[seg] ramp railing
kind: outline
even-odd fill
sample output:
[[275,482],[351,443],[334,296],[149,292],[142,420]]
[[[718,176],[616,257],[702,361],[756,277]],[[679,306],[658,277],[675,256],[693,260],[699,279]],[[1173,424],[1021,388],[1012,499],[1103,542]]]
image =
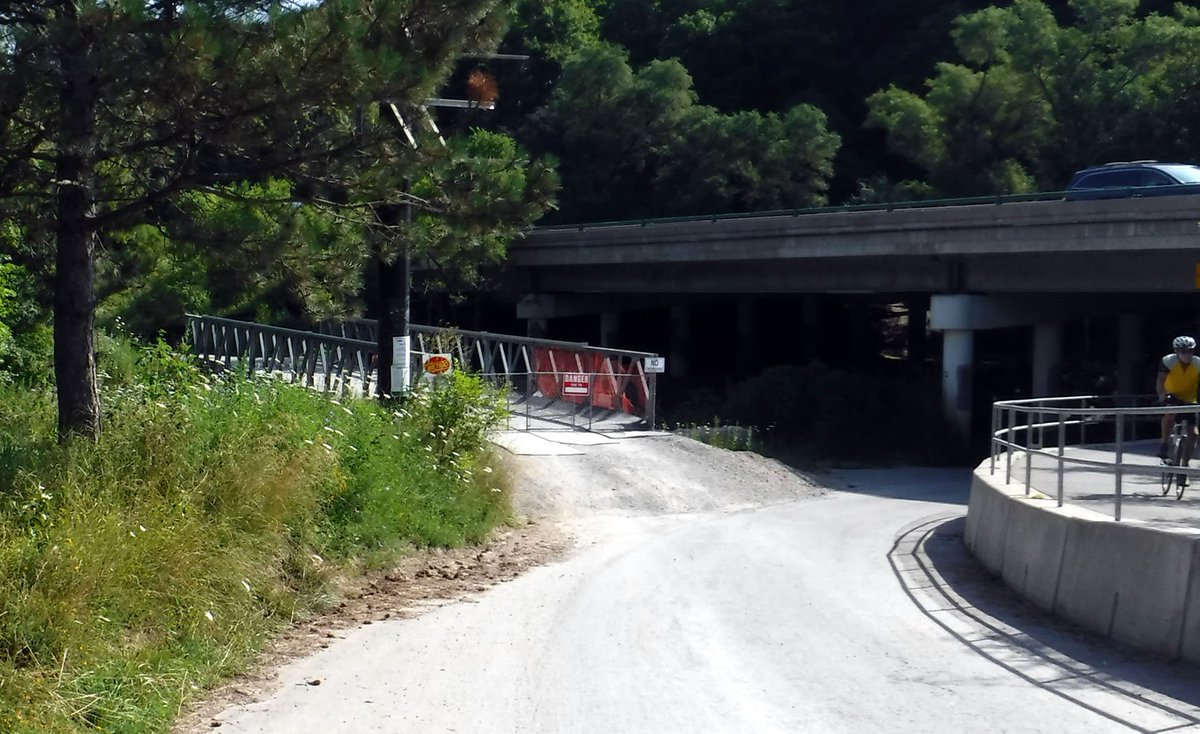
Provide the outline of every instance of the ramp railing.
[[[1051,466],[1056,482],[1054,489],[1042,493],[1056,497],[1058,507],[1064,504],[1064,477],[1070,470],[1091,470],[1112,476],[1114,499],[1113,519],[1121,520],[1126,478],[1150,477],[1160,480],[1166,469],[1153,454],[1134,450],[1140,434],[1143,440],[1152,439],[1155,448],[1159,440],[1161,415],[1184,413],[1180,406],[1165,406],[1158,404],[1155,396],[1140,395],[1076,396],[1001,401],[994,403],[992,413],[990,472],[995,475],[1000,464],[1007,484],[1013,481],[1014,461],[1021,465],[1026,496],[1038,490],[1032,486],[1035,461],[1041,457],[1043,466]],[[1200,468],[1170,467],[1169,474],[1187,475],[1189,484],[1200,475]]]

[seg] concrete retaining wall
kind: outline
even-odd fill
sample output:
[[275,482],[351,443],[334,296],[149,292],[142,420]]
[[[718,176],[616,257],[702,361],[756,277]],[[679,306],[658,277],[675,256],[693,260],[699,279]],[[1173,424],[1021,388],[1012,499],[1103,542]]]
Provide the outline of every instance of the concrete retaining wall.
[[974,473],[965,531],[965,544],[984,566],[1001,576],[1008,585],[1040,607],[1107,637],[1155,653],[1200,663],[1200,538],[1151,527],[1137,521],[1117,522],[1099,513],[1068,506],[1058,508],[1052,500],[1025,496],[1023,484],[1003,485],[1002,475],[992,476],[983,464]]

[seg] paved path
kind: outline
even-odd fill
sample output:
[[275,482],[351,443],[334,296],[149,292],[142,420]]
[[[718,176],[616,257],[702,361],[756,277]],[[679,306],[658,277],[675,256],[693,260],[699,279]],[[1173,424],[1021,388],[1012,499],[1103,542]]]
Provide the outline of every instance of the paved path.
[[[263,703],[232,709],[221,716],[226,734],[381,733],[636,733],[659,734],[841,732],[1044,732],[1056,734],[1102,734],[1108,732],[1200,732],[1200,677],[1195,670],[1129,654],[1039,614],[983,573],[962,549],[961,530],[970,477],[966,470],[877,470],[835,472],[829,494],[755,507],[679,514],[593,518],[591,540],[570,557],[490,590],[470,602],[445,606],[418,617],[362,627],[322,653],[284,668],[279,693]],[[560,454],[546,461],[574,461]]]

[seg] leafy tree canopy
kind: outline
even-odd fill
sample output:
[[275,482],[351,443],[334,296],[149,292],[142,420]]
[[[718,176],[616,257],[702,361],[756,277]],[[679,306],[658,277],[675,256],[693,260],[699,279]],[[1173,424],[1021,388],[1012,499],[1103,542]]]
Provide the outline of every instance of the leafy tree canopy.
[[562,218],[569,221],[804,206],[822,203],[839,138],[827,130],[825,116],[813,106],[801,105],[779,114],[747,111],[726,116],[712,107],[699,105],[688,72],[678,61],[653,61],[635,71],[620,48],[601,44],[581,51],[566,62],[547,117],[559,142],[564,186]]
[[1171,15],[1140,14],[1138,0],[1071,0],[1069,22],[1061,24],[1049,6],[1039,0],[1017,0],[1009,7],[987,9],[964,16],[956,22],[953,35],[962,63],[940,63],[922,95],[894,86],[869,98],[870,122],[886,130],[890,149],[918,164],[941,195],[960,195],[1061,189],[1075,169],[1103,161],[1152,158],[1191,160],[1200,141],[1200,89],[1196,85],[1195,70],[1200,67],[1200,10],[1180,4]]
[[[403,196],[407,183],[437,171],[464,167],[454,146],[408,145],[397,130],[422,126],[422,109],[462,54],[492,49],[506,22],[507,6],[495,0],[328,0],[316,3],[228,0],[194,3],[14,0],[0,10],[0,212],[30,239],[53,242],[55,361],[61,433],[94,433],[99,430],[92,334],[96,310],[95,249],[99,238],[149,254],[140,267],[182,278],[190,255],[167,252],[145,226],[183,232],[179,219],[196,214],[200,232],[209,220],[222,222],[225,243],[241,249],[250,241],[237,233],[252,230],[260,241],[331,241],[333,224],[282,214],[285,199],[330,212],[346,221],[372,225],[372,237],[393,242],[403,229],[384,227],[374,215],[378,207],[405,201],[450,216],[469,213],[481,221],[479,198],[442,207],[430,196]],[[543,206],[552,181],[539,173],[537,186],[489,185],[486,190],[544,197],[496,210],[527,215]],[[501,175],[523,160],[515,150],[502,166],[477,166],[476,176]],[[210,197],[235,200],[240,206],[212,209]],[[276,236],[289,228],[304,232],[299,238]]]

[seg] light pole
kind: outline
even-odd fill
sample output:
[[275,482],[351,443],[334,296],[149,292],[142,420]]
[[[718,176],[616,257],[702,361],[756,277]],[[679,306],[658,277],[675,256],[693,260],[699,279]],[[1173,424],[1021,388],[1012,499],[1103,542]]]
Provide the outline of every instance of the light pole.
[[[385,403],[407,392],[411,381],[411,343],[409,333],[410,316],[411,262],[409,242],[399,242],[399,251],[392,262],[383,257],[381,243],[376,239],[376,263],[378,280],[377,391],[380,401]],[[477,81],[473,73],[468,83],[469,100],[434,98],[426,100],[420,108],[426,122],[444,147],[446,143],[428,111],[430,107],[493,110],[496,93],[494,80],[485,73]],[[412,205],[406,195],[404,203],[375,206],[375,214],[380,224],[387,228],[412,221]],[[379,115],[394,120],[410,146],[417,149],[417,137],[393,100],[379,102]],[[487,57],[502,60],[527,60],[527,55],[495,54]],[[407,194],[410,183],[406,178],[403,191]]]

